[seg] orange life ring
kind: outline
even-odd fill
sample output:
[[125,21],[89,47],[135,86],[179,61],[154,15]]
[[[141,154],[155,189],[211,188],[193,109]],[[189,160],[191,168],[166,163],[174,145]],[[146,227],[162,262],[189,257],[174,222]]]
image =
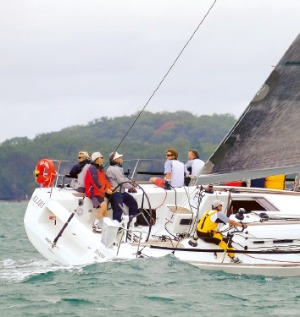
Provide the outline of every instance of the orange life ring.
[[56,169],[54,164],[52,160],[46,159],[41,159],[37,164],[34,173],[36,177],[36,182],[44,187],[49,187],[53,184],[56,174]]

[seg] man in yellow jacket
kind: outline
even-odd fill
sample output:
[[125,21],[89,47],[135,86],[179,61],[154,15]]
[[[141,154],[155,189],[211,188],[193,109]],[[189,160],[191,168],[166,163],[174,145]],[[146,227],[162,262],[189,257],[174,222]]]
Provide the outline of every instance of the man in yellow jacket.
[[[197,236],[206,242],[213,243],[217,245],[224,250],[234,250],[231,245],[227,245],[228,241],[221,233],[217,231],[217,228],[220,223],[227,224],[227,223],[231,226],[236,226],[245,227],[242,223],[229,219],[225,214],[221,212],[223,203],[219,200],[215,200],[212,204],[212,209],[205,212],[201,219],[200,219],[199,223],[197,227]],[[239,263],[242,261],[235,257],[234,252],[228,252],[228,256],[232,259],[232,262]]]

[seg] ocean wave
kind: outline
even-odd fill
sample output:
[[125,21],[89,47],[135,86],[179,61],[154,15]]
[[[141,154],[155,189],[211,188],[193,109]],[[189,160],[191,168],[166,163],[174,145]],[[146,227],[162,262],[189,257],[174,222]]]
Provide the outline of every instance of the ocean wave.
[[66,270],[70,271],[75,269],[80,271],[81,267],[75,267],[77,268],[71,267],[61,266],[55,265],[45,260],[38,260],[34,259],[30,260],[15,260],[8,258],[0,262],[0,279],[8,280],[12,282],[26,282],[26,281],[30,282],[41,279],[49,278],[53,272],[59,271]]

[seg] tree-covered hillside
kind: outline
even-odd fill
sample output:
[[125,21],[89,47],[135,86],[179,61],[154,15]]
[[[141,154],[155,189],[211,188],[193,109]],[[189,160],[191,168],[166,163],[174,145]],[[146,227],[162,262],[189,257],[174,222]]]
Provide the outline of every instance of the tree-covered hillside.
[[[24,199],[30,196],[36,185],[33,172],[39,159],[46,158],[61,160],[69,160],[69,163],[64,163],[64,168],[60,173],[68,173],[69,169],[77,160],[77,152],[81,149],[90,153],[100,150],[107,160],[108,154],[114,150],[135,120],[136,115],[113,118],[101,118],[82,126],[73,126],[54,133],[40,134],[33,139],[23,138],[13,138],[0,144],[0,161],[1,165],[0,176],[0,200],[11,200]],[[206,116],[196,116],[188,112],[181,111],[174,113],[163,112],[159,113],[144,112],[125,139],[118,150],[125,155],[125,159],[147,158],[154,159],[165,159],[165,149],[172,146],[178,150],[180,160],[186,161],[187,152],[189,148],[196,148],[200,153],[202,159],[207,160],[214,150],[237,120],[230,114]]]

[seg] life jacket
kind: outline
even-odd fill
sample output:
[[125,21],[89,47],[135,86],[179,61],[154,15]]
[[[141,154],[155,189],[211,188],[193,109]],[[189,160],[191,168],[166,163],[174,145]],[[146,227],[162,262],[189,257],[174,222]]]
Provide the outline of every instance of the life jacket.
[[218,225],[218,223],[211,221],[210,217],[219,211],[215,209],[216,210],[210,210],[206,211],[206,212],[201,219],[197,227],[197,231],[205,233],[210,233],[211,231],[215,231]]
[[112,187],[109,181],[107,180],[105,172],[103,169],[99,169],[95,166],[91,164],[88,170],[87,171],[85,178],[85,192],[87,197],[92,198],[96,196],[104,197],[107,189]]

